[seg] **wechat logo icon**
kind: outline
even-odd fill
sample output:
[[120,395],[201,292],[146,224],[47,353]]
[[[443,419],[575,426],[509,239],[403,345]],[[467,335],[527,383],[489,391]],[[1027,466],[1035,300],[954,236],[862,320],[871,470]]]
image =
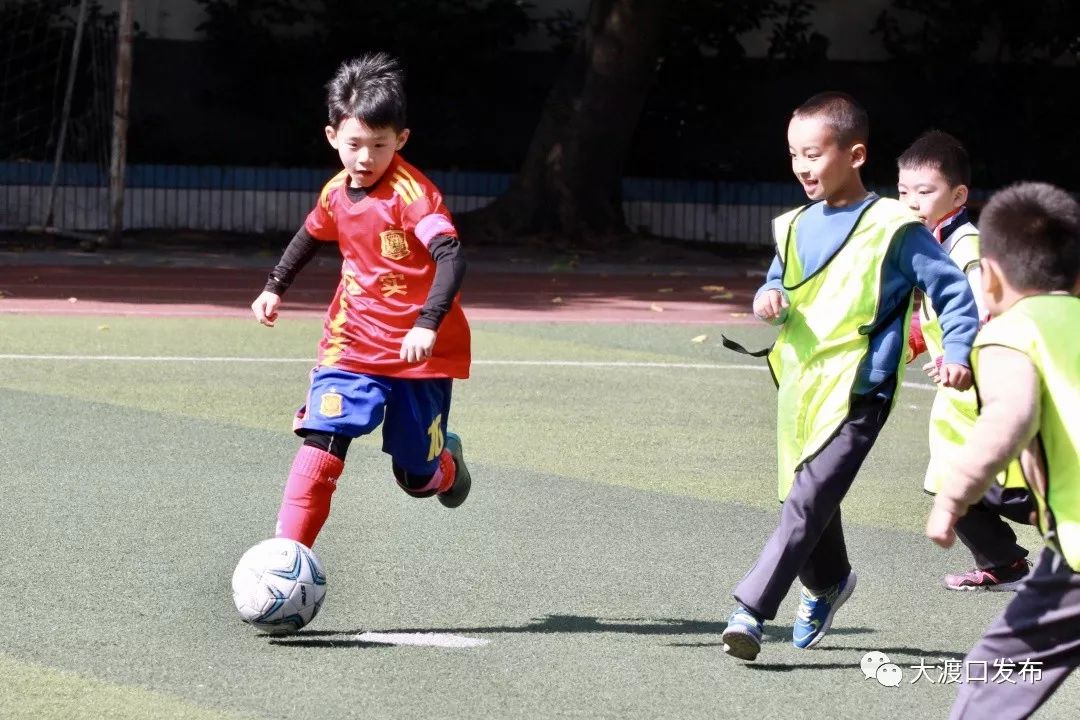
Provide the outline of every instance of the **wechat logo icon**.
[[876,678],[883,687],[897,687],[901,684],[903,676],[900,667],[890,661],[886,654],[879,651],[871,651],[864,655],[860,663],[860,667],[864,675],[864,679]]

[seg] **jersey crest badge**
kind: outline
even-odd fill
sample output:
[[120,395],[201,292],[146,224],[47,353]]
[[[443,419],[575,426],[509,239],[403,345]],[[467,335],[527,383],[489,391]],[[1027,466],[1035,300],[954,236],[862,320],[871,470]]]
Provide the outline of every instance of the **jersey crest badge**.
[[410,254],[410,249],[408,245],[406,234],[402,230],[393,229],[380,232],[381,246],[381,255],[392,260],[401,260]]
[[343,399],[341,394],[331,391],[322,394],[320,400],[320,414],[324,417],[340,417],[343,413]]

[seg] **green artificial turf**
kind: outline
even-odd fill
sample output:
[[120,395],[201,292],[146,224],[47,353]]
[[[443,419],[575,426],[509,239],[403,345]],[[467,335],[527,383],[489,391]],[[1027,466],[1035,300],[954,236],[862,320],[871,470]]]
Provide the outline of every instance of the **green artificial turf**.
[[[1010,596],[949,593],[938,586],[940,575],[971,562],[962,549],[943,552],[921,537],[928,502],[921,490],[930,391],[909,387],[843,508],[850,552],[860,578],[857,592],[819,648],[800,652],[789,645],[795,593],[786,600],[756,664],[745,665],[723,655],[718,644],[735,586],[775,525],[774,390],[760,364],[719,348],[719,328],[651,325],[476,324],[473,379],[456,385],[451,427],[462,434],[474,481],[473,496],[457,511],[406,497],[394,485],[377,436],[354,443],[329,522],[315,547],[329,574],[327,602],[320,616],[302,634],[274,640],[237,621],[228,586],[233,565],[247,547],[270,535],[284,478],[297,444],[288,423],[303,397],[319,324],[291,320],[270,331],[244,320],[0,316],[0,353],[25,357],[0,359],[0,468],[9,606],[1,621],[0,717],[311,717],[415,718],[540,717],[944,717],[956,688],[912,679],[911,665],[961,657]],[[481,648],[386,647],[356,639],[361,631],[452,634],[491,641]],[[863,677],[858,662],[867,650],[882,650],[906,672],[902,686],[889,689]],[[42,360],[25,355],[278,358],[285,362]],[[1074,717],[1080,694],[1075,679],[1060,689],[1040,716]],[[767,328],[725,328],[749,345],[770,341]]]

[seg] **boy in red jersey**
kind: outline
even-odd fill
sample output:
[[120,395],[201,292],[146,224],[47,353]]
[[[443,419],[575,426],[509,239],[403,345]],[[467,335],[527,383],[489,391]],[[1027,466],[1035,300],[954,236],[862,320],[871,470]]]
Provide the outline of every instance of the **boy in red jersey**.
[[468,378],[470,363],[470,330],[458,299],[465,268],[455,227],[435,185],[397,154],[408,139],[402,67],[385,53],[366,55],[343,63],[327,86],[329,121],[325,134],[345,169],[330,180],[251,307],[260,324],[273,327],[284,291],[317,251],[319,242],[337,242],[343,257],[341,279],[328,310],[306,404],[299,412],[293,428],[304,440],[291,468],[278,517],[276,534],[312,546],[329,513],[330,504],[351,440],[383,426],[383,450],[391,456],[393,473],[401,489],[418,499],[435,495],[445,507],[458,507],[468,496],[472,480],[463,460],[460,437],[446,431],[453,378]]

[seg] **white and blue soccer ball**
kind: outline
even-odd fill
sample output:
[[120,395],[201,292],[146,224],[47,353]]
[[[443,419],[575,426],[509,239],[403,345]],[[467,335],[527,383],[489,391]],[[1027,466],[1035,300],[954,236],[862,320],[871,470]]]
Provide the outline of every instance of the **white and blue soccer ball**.
[[233,599],[242,619],[262,631],[275,634],[295,632],[306,625],[317,615],[325,598],[326,576],[322,564],[312,550],[299,542],[285,538],[273,538],[261,542],[246,551],[240,559],[232,576]]

